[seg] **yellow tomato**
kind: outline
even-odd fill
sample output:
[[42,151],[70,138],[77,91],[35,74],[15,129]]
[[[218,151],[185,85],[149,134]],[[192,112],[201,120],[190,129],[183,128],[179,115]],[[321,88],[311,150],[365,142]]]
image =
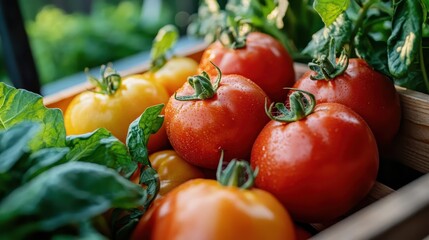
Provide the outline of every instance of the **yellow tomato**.
[[[133,121],[142,114],[147,107],[158,104],[167,102],[169,97],[165,89],[161,86],[148,80],[142,75],[133,75],[126,78],[119,82],[115,89],[108,92],[100,93],[89,91],[83,92],[75,97],[69,105],[65,113],[65,126],[68,135],[88,133],[98,128],[105,128],[121,141],[125,143],[129,125]],[[150,151],[155,151],[164,147],[168,142],[163,126],[157,133],[150,137],[148,147]]]
[[194,60],[190,58],[184,57],[174,57],[167,61],[164,66],[162,66],[159,70],[152,72],[147,72],[154,81],[164,86],[170,96],[188,80],[186,79],[190,76],[196,75],[198,71],[198,63]]
[[204,174],[196,167],[188,163],[179,156],[175,151],[171,150],[164,150],[162,151],[156,152],[150,155],[149,158],[153,168],[158,172],[160,180],[160,188],[159,195],[163,196],[170,191],[185,182],[191,179],[200,178],[204,178]]

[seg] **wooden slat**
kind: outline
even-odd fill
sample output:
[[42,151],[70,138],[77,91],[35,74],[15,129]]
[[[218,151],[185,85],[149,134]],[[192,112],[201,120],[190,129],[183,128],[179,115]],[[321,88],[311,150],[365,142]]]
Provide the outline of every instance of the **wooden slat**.
[[328,228],[311,238],[320,240],[327,239],[346,239],[350,240],[357,239],[387,239],[391,240],[400,239],[405,239],[410,240],[417,239],[421,239],[429,234],[429,173],[422,177],[384,198],[372,204],[349,217]]
[[398,87],[397,90],[400,95],[402,110],[402,119],[400,131],[395,141],[392,151],[392,158],[404,164],[421,172],[428,173],[429,171],[429,95],[414,91],[401,88]]

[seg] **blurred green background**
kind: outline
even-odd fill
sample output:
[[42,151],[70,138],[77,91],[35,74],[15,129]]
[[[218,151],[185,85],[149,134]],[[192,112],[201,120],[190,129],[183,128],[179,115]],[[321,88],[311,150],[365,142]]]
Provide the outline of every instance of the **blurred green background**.
[[[67,0],[19,0],[20,5],[38,73],[42,86],[66,76],[83,71],[85,67],[91,68],[132,55],[136,53],[149,50],[153,39],[159,28],[166,24],[171,23],[179,27],[181,33],[185,33],[190,15],[197,10],[198,1],[194,0],[79,0],[72,1]],[[3,53],[0,44],[0,80],[10,83],[5,67]]]

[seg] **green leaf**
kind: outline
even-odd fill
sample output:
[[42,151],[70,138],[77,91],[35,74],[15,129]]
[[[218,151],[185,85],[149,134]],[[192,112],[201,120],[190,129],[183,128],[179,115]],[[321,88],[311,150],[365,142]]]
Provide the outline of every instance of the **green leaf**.
[[361,34],[356,35],[355,47],[356,53],[358,57],[363,59],[371,66],[376,70],[382,73],[387,76],[391,77],[388,67],[387,62],[387,54],[386,50],[387,46],[386,42],[382,41],[376,41],[369,35]]
[[16,89],[0,82],[0,130],[7,129],[23,121],[33,121],[41,124],[40,132],[34,137],[30,144],[30,148],[34,150],[46,147],[60,147],[65,146],[65,137],[66,135],[64,125],[63,115],[59,109],[48,109],[43,104],[43,100],[41,96],[26,90]]
[[156,196],[159,190],[159,180],[157,172],[152,168],[148,156],[147,145],[150,135],[156,133],[161,127],[165,117],[160,115],[164,104],[159,104],[147,108],[142,115],[131,123],[129,127],[126,143],[133,160],[137,162],[141,163],[140,168],[141,173],[139,183],[145,185],[147,190],[148,198],[144,205],[145,207],[149,206]]
[[159,130],[162,125],[164,120],[164,116],[160,115],[164,104],[159,104],[147,108],[142,114],[142,115],[132,122],[129,127],[127,136],[126,145],[127,145],[132,158],[134,161],[150,166],[148,155],[147,145],[150,135],[155,133]]
[[33,153],[29,157],[27,167],[28,169],[23,176],[22,182],[26,182],[52,167],[64,163],[66,160],[65,156],[69,152],[69,148],[46,148]]
[[187,30],[188,35],[199,37],[204,37],[205,41],[210,43],[216,41],[219,33],[222,28],[226,26],[226,15],[225,11],[221,11],[218,2],[215,0],[203,0],[200,4],[198,9],[198,13],[188,27]]
[[7,229],[7,231],[0,231],[0,239],[22,239],[32,233],[43,231],[51,231],[65,225],[84,221],[104,212],[112,207],[129,208],[140,206],[146,201],[146,191],[140,186],[131,182],[123,177],[113,170],[106,167],[91,163],[81,162],[70,162],[50,169],[16,190],[6,197],[0,204],[0,229]]
[[420,3],[417,1],[400,0],[395,3],[394,14],[392,24],[392,33],[387,42],[388,48],[388,64],[390,73],[397,78],[403,78],[408,72],[409,67],[416,61],[418,61],[420,44],[422,35],[423,13]]
[[334,38],[336,52],[341,52],[343,46],[348,43],[351,36],[352,30],[352,22],[348,18],[346,14],[341,14],[335,21],[335,22],[327,27],[323,28],[314,34],[313,33],[312,39],[301,53],[309,55],[314,58],[318,58],[322,54],[328,54],[330,38]]
[[107,130],[103,128],[101,128],[89,133],[80,135],[68,136],[67,139],[67,146],[71,149],[67,156],[67,161],[79,161],[95,163],[106,166],[115,170],[123,176],[128,177],[136,170],[137,166],[136,162],[133,161],[128,151],[127,147]]
[[350,3],[350,0],[316,0],[312,3],[314,8],[318,13],[321,17],[326,26],[330,26],[337,18],[339,16],[347,9]]
[[29,143],[40,130],[40,124],[33,123],[27,122],[23,122],[5,130],[0,132],[0,174],[8,173],[12,168],[22,157],[30,152]]
[[166,55],[169,50],[174,46],[177,41],[179,34],[178,29],[173,25],[166,25],[159,30],[154,40],[151,51],[151,64],[153,69],[156,70],[162,67],[166,63],[167,59]]

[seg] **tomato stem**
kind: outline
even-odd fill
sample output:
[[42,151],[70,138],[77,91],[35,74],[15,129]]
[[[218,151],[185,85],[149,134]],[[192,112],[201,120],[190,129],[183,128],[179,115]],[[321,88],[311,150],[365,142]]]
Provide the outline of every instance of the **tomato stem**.
[[[290,110],[289,111],[283,103],[272,103],[268,108],[268,100],[265,101],[265,110],[268,117],[273,120],[283,122],[292,122],[297,121],[304,118],[313,112],[315,107],[316,103],[314,95],[308,92],[302,90],[290,88],[291,90],[295,90],[289,97]],[[280,112],[280,115],[274,116],[272,112],[274,107]],[[305,96],[306,94],[309,99]]]
[[253,187],[255,178],[256,178],[258,172],[258,168],[253,171],[250,165],[247,161],[234,159],[230,161],[226,168],[222,171],[224,152],[222,149],[219,164],[217,170],[216,176],[219,183],[225,186],[232,186],[237,187],[243,189],[249,189]]
[[335,39],[331,37],[329,45],[329,51],[328,56],[322,54],[318,59],[314,60],[308,64],[309,68],[314,71],[317,75],[310,75],[310,80],[330,80],[344,73],[348,67],[349,61],[348,47],[345,46],[342,51],[338,61],[336,61]]
[[120,88],[121,84],[121,77],[115,69],[114,70],[110,63],[109,65],[105,66],[106,65],[102,65],[100,69],[100,74],[101,78],[99,79],[96,78],[89,74],[89,71],[87,67],[85,70],[88,79],[92,84],[96,86],[96,93],[111,95],[115,94],[118,89]]
[[212,64],[216,69],[218,73],[217,78],[214,84],[211,83],[210,76],[204,71],[199,75],[193,76],[188,78],[188,83],[193,87],[195,91],[195,95],[185,96],[177,96],[177,91],[174,95],[174,98],[179,101],[202,100],[212,98],[215,94],[219,86],[222,76],[222,74],[220,70],[216,65],[212,63]]

